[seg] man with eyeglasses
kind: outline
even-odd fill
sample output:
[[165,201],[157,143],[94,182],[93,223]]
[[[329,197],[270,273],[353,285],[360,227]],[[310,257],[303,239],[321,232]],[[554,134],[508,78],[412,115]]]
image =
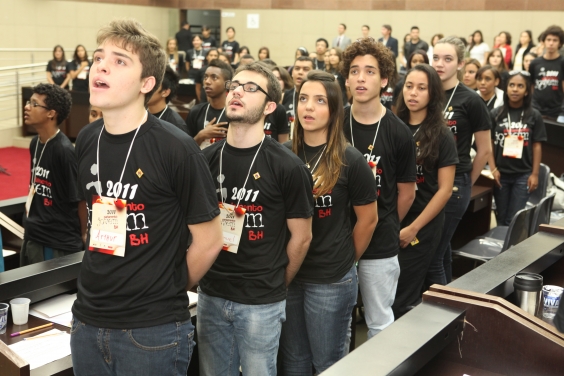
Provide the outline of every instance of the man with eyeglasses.
[[229,121],[229,129],[226,140],[214,144],[204,150],[216,186],[224,234],[224,247],[211,269],[200,282],[198,306],[198,340],[201,375],[239,375],[239,365],[246,376],[259,376],[276,375],[276,360],[282,323],[285,319],[285,303],[287,286],[296,274],[305,256],[311,240],[311,218],[313,213],[312,178],[304,164],[286,148],[265,135],[263,128],[265,117],[274,111],[281,96],[281,89],[276,78],[268,68],[258,62],[240,67],[232,81],[227,82],[226,114]]
[[33,94],[24,109],[24,121],[26,126],[32,126],[38,133],[30,143],[31,167],[30,189],[26,203],[23,222],[25,233],[20,255],[20,265],[23,266],[83,250],[78,213],[77,170],[77,160],[73,146],[67,136],[60,132],[58,127],[69,115],[71,108],[71,98],[68,92],[56,85],[48,84],[39,84],[33,88]]
[[203,85],[208,101],[198,104],[192,108],[187,118],[188,133],[192,136],[201,149],[204,149],[213,143],[222,139],[226,136],[228,124],[225,109],[225,102],[227,94],[225,87],[225,83],[231,79],[233,74],[232,68],[226,63],[217,59],[210,62],[203,76]]
[[156,117],[160,119],[168,122],[174,125],[188,134],[188,130],[184,120],[177,112],[168,106],[169,101],[176,96],[179,83],[179,77],[170,66],[167,65],[161,86],[153,94],[147,105],[149,112]]

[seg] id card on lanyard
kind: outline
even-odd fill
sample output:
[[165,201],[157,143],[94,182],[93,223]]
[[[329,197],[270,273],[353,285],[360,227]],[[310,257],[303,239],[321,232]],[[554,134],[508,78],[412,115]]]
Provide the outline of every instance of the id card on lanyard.
[[[511,134],[511,121],[509,111],[506,117],[508,117],[507,134],[504,140],[504,144],[502,156],[510,158],[521,159],[524,146],[524,139],[522,135],[518,134]],[[522,111],[521,116],[521,122],[524,114]]]
[[92,207],[92,219],[91,224],[89,250],[121,257],[125,256],[127,219],[127,211],[126,200],[117,199],[101,196],[93,196]]

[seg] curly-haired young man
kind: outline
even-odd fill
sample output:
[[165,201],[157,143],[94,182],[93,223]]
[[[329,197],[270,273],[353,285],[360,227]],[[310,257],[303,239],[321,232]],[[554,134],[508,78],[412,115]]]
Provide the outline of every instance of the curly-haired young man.
[[394,299],[400,271],[398,262],[400,222],[407,213],[415,197],[416,166],[415,159],[415,145],[410,131],[404,123],[380,103],[380,95],[386,88],[394,69],[393,54],[388,48],[369,37],[357,41],[347,48],[343,55],[343,73],[353,98],[353,105],[345,109],[344,125],[345,135],[351,144],[364,154],[374,174],[378,192],[378,213],[379,221],[369,246],[359,261],[359,283],[364,305],[369,339],[393,322],[394,316],[391,307]]
[[25,234],[20,255],[20,266],[27,265],[81,251],[83,247],[78,219],[77,164],[74,147],[66,135],[60,132],[58,126],[68,117],[72,104],[70,94],[59,86],[51,84],[39,84],[33,88],[33,94],[24,109],[24,121],[27,126],[32,126],[39,134],[32,139],[30,146],[31,162],[31,172],[30,189],[26,205],[26,214],[23,221]]

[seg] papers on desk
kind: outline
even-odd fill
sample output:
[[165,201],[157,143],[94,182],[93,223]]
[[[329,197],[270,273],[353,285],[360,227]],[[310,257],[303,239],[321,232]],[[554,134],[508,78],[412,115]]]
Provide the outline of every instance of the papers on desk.
[[60,325],[71,327],[72,314],[71,309],[73,304],[76,299],[76,294],[63,294],[33,305],[30,308],[29,314]]
[[16,353],[30,364],[30,368],[31,370],[71,355],[70,342],[70,334],[63,332],[59,335],[48,335],[61,333],[62,332],[56,329],[52,329],[52,330],[39,334],[38,337],[46,336],[47,337],[30,340],[23,340],[9,346]]

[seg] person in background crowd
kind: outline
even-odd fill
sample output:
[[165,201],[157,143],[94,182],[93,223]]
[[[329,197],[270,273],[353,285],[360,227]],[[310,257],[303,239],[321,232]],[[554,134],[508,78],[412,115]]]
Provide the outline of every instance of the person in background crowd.
[[[104,117],[82,128],[76,141],[76,156],[78,160],[78,179],[79,215],[88,248],[83,257],[77,286],[78,292],[72,308],[73,317],[70,343],[73,370],[76,375],[142,375],[158,375],[164,372],[180,375],[186,374],[194,345],[194,329],[191,323],[186,290],[195,286],[212,265],[222,247],[222,233],[214,184],[204,157],[192,138],[174,126],[149,114],[145,108],[153,92],[159,88],[167,62],[167,56],[158,39],[133,20],[116,20],[99,30],[90,79],[90,103],[104,110]],[[108,209],[116,213],[114,225],[103,222]],[[110,227],[116,236],[100,237],[99,232]],[[106,356],[99,346],[101,338],[112,356]]]
[[440,39],[444,38],[444,35],[441,33],[440,33],[433,35],[433,37],[431,39],[431,44],[427,52],[428,60],[431,61],[432,61],[433,51],[434,46]]
[[[367,37],[354,43],[343,53],[343,73],[347,78],[347,84],[353,98],[353,104],[345,109],[344,120],[345,137],[356,149],[363,153],[376,181],[378,196],[378,223],[370,244],[358,263],[359,284],[365,309],[365,315],[369,339],[394,322],[392,307],[400,272],[398,260],[400,225],[415,197],[416,166],[415,161],[415,144],[410,131],[404,123],[380,103],[381,92],[385,90],[394,69],[394,55],[388,48]],[[352,210],[351,215],[354,223],[356,214]]]
[[96,120],[103,118],[103,113],[101,109],[95,106],[90,105],[89,116],[89,123],[91,123],[95,121]]
[[394,103],[394,91],[397,85],[399,85],[400,81],[403,81],[403,77],[401,80],[397,70],[396,59],[393,60],[394,65],[394,69],[390,76],[388,81],[388,85],[386,89],[382,91],[380,96],[381,102],[388,110],[393,111]]
[[269,47],[261,47],[258,52],[258,57],[259,61],[261,61],[265,59],[269,59],[270,57],[270,52],[268,48]]
[[317,54],[314,52],[310,52],[309,55],[310,59],[314,60],[315,58],[316,60]]
[[371,28],[367,25],[362,25],[361,30],[362,38],[366,38],[369,37],[370,29]]
[[210,27],[206,25],[202,25],[202,47],[205,53],[207,54],[211,48],[217,48],[218,46],[217,42],[215,38],[216,37],[211,36],[211,31],[212,31]]
[[193,49],[187,51],[186,56],[186,69],[188,73],[188,78],[195,80],[198,78],[199,71],[204,65],[205,60],[205,56],[206,56],[202,47],[202,39],[200,35],[195,35],[192,40]]
[[382,37],[377,40],[380,42],[390,49],[393,53],[395,58],[399,57],[398,56],[398,41],[395,37],[394,39],[391,35],[392,33],[392,27],[388,24],[384,24],[381,29],[381,33]]
[[[450,241],[470,201],[472,185],[476,182],[491,153],[491,144],[489,140],[489,132],[491,128],[491,121],[487,107],[476,93],[459,82],[458,73],[464,64],[464,44],[458,37],[446,37],[438,42],[435,46],[432,65],[441,79],[447,100],[443,111],[447,124],[454,135],[457,144],[458,160],[452,194],[445,208],[445,219],[441,239],[431,262],[427,275],[425,285],[427,287],[434,283],[445,285],[452,280]],[[472,161],[470,151],[473,137],[476,145],[476,155]]]
[[189,113],[186,121],[189,135],[193,137],[194,141],[203,149],[224,138],[227,132],[228,122],[225,112],[225,102],[227,93],[225,89],[225,83],[232,79],[233,72],[229,65],[219,60],[212,60],[206,68],[203,78],[203,85],[208,102],[200,103],[194,106]]
[[329,62],[329,50],[327,50],[324,54],[324,62],[325,66],[328,66]]
[[343,50],[347,48],[351,43],[351,39],[345,35],[346,30],[347,28],[345,24],[341,22],[338,26],[338,36],[334,38],[332,43],[332,47],[337,47],[342,49]]
[[[280,343],[282,370],[281,375],[312,375],[312,366],[316,374],[320,374],[330,367],[346,354],[345,344],[352,310],[356,303],[358,290],[358,280],[355,262],[361,257],[370,242],[377,223],[376,186],[373,175],[363,155],[346,141],[343,131],[343,109],[339,86],[332,75],[325,72],[311,71],[298,91],[297,118],[292,145],[286,144],[306,165],[314,179],[313,197],[316,201],[312,226],[312,241],[300,270],[288,288],[286,311],[286,321],[283,325]],[[356,212],[357,221],[353,229],[349,217],[350,208]]]
[[563,86],[564,84],[564,58],[560,55],[559,50],[562,46],[564,42],[564,32],[560,26],[554,25],[549,27],[542,33],[545,50],[543,55],[535,59],[530,63],[529,70],[534,87],[534,91],[532,97],[532,106],[540,112],[543,117],[555,120],[562,112],[561,108],[564,98]]
[[476,75],[477,71],[481,68],[481,64],[477,59],[470,58],[465,59],[465,64],[463,70],[463,81],[464,85],[473,90],[477,90],[477,86]]
[[498,48],[494,48],[491,52],[488,57],[485,65],[489,65],[497,69],[500,74],[501,79],[500,83],[500,87],[503,87],[508,76],[508,70],[502,51]]
[[192,44],[193,36],[190,30],[190,24],[187,22],[182,22],[181,30],[176,33],[175,37],[177,41],[178,50],[183,51],[187,51],[194,48]]
[[498,36],[498,44],[493,47],[495,48],[499,48],[503,55],[506,66],[511,70],[512,64],[512,57],[513,55],[511,45],[512,38],[510,33],[506,31],[501,31]]
[[535,46],[533,42],[532,33],[530,30],[526,30],[521,33],[518,45],[516,46],[515,53],[513,68],[515,70],[526,70],[523,66],[523,62],[524,58],[533,47]]
[[255,60],[253,56],[248,54],[244,54],[246,55],[241,55],[239,65],[239,67],[253,63]]
[[393,306],[394,316],[397,319],[421,302],[421,295],[428,268],[436,250],[444,224],[444,207],[452,194],[455,171],[458,160],[455,140],[446,123],[443,112],[446,102],[440,78],[432,67],[426,64],[419,64],[408,71],[403,89],[398,100],[398,117],[409,126],[417,147],[417,187],[415,200],[401,224],[399,262],[401,271]]
[[[419,64],[429,64],[428,55],[422,50],[417,50],[412,53],[409,57],[407,61],[406,68],[408,70]],[[400,95],[403,89],[404,83],[404,78],[395,80],[393,88],[393,95],[391,109],[396,114],[396,102]]]
[[279,103],[282,104],[284,99],[284,95],[285,91],[291,90],[295,86],[291,76],[285,68],[280,66],[272,67],[272,72],[277,79],[280,85],[282,92],[281,99]]
[[219,58],[219,52],[217,48],[210,48],[207,53],[206,56],[203,67],[199,70],[198,75],[195,81],[195,88],[198,102],[205,102],[207,101],[206,97],[206,93],[202,84],[203,82],[203,77],[206,71],[207,67],[211,61]]
[[487,65],[479,69],[476,74],[477,92],[486,105],[489,111],[504,104],[504,92],[498,87],[501,81],[501,77],[498,70],[491,66]]
[[250,49],[246,46],[241,46],[239,50],[239,54],[241,58],[243,55],[250,54]]
[[412,26],[410,33],[410,41],[405,43],[404,50],[404,56],[408,57],[417,50],[422,50],[427,52],[429,48],[428,43],[420,39],[420,29],[416,26]]
[[496,218],[499,226],[508,226],[515,214],[526,206],[530,193],[538,188],[538,180],[542,151],[542,142],[547,140],[545,126],[540,113],[531,106],[532,98],[532,85],[529,72],[520,71],[512,71],[506,85],[504,99],[504,105],[493,110],[491,115],[494,126],[491,131],[493,153],[489,160],[489,164],[495,180],[494,195],[496,206]]
[[339,85],[341,89],[341,97],[343,101],[343,105],[346,106],[349,102],[349,100],[345,84],[345,80],[341,73],[342,55],[342,50],[338,48],[331,48],[329,52],[329,65],[326,66],[326,71],[331,74],[333,74],[335,79]]
[[231,26],[226,29],[227,40],[223,41],[221,45],[222,51],[224,53],[229,57],[229,59],[235,67],[238,63],[240,58],[239,51],[239,43],[235,39],[235,29]]
[[70,64],[70,74],[72,81],[72,91],[88,92],[89,88],[89,73],[90,67],[92,63],[89,61],[87,51],[83,45],[78,45],[75,50],[72,61]]
[[485,63],[489,52],[490,52],[490,48],[483,38],[482,32],[480,30],[476,30],[472,35],[472,39],[470,44],[468,47],[469,57],[478,61],[482,66]]
[[183,73],[186,65],[184,61],[184,55],[178,53],[177,42],[175,38],[168,38],[166,46],[166,50],[168,58],[168,64],[175,73],[179,74]]
[[[290,136],[291,124],[287,115],[285,107],[281,104],[282,100],[282,96],[278,103],[276,103],[276,107],[274,111],[266,116],[264,126],[264,134],[276,140],[281,144],[289,140]],[[278,82],[280,84],[281,92],[282,93],[284,89],[284,82],[281,80],[279,68],[275,65],[266,64],[266,61],[271,59],[266,59],[260,62],[259,62],[270,69]]]
[[528,71],[529,71],[530,65],[530,64],[534,59],[538,57],[535,53],[530,51],[524,56],[523,61],[523,70]]
[[545,50],[544,42],[543,41],[544,37],[542,33],[537,37],[538,44],[529,51],[532,52],[538,56],[542,56],[544,54]]
[[325,70],[325,64],[324,57],[328,49],[329,45],[327,40],[323,38],[319,38],[316,42],[316,55],[314,59],[313,58],[315,69],[320,70]]
[[169,65],[166,68],[161,85],[153,94],[147,105],[148,111],[157,118],[168,122],[174,125],[186,133],[188,133],[187,125],[180,115],[173,109],[168,106],[169,102],[176,97],[179,84],[179,77]]
[[70,74],[70,63],[67,62],[65,58],[65,53],[61,45],[55,45],[53,52],[53,59],[47,63],[46,71],[46,75],[48,83],[54,84],[59,86],[63,88],[68,88],[68,84],[71,78]]
[[223,216],[239,216],[241,222],[235,243],[227,243],[210,270],[201,281],[198,290],[198,341],[201,375],[237,376],[241,372],[247,376],[274,376],[277,372],[277,356],[282,325],[286,318],[285,310],[287,289],[300,267],[308,249],[312,238],[311,227],[313,211],[312,178],[304,163],[288,149],[265,135],[263,126],[266,116],[274,110],[281,94],[278,82],[269,69],[259,62],[239,68],[233,79],[227,83],[226,112],[230,122],[226,140],[213,145],[203,151],[216,182],[216,190]]
[[305,79],[310,70],[314,70],[314,65],[313,60],[308,57],[299,57],[295,62],[292,71],[292,78],[295,85],[292,89],[285,92],[284,95],[284,99],[282,103],[286,109],[287,114],[291,124],[291,129],[290,134],[293,134],[293,127],[295,115],[295,94]]
[[406,34],[403,39],[403,44],[399,54],[400,66],[400,76],[404,76],[407,70],[406,68],[407,64],[407,59],[409,55],[406,56],[404,51],[405,51],[407,45],[410,41],[411,40],[411,36],[410,34]]
[[231,65],[231,61],[229,55],[228,55],[224,52],[220,52],[219,55],[218,59],[230,65]]
[[302,56],[309,57],[309,54],[308,50],[304,47],[298,47],[295,54],[295,59],[297,59]]
[[20,254],[20,267],[84,250],[78,216],[77,163],[74,147],[66,135],[61,132],[58,126],[67,118],[71,110],[71,97],[69,93],[56,85],[50,84],[39,84],[32,88],[33,94],[24,108],[24,122],[26,126],[31,126],[39,133],[31,141],[29,149],[31,157],[31,170],[30,189],[23,218],[24,236]]

